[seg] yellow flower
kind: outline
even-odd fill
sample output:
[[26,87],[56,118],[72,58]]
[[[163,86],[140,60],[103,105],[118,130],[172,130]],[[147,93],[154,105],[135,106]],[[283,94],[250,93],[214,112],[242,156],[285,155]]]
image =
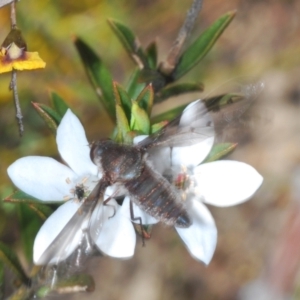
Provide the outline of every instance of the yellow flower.
[[26,42],[23,40],[20,29],[13,28],[10,32],[0,48],[0,73],[9,72],[13,70],[13,69],[18,70],[30,70],[34,69],[45,68],[46,63],[40,58],[38,52],[27,52],[27,47]]

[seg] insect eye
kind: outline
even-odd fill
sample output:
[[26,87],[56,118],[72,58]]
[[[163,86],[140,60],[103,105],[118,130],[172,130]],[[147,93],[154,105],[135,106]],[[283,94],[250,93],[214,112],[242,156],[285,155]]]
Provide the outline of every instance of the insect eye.
[[95,151],[98,146],[98,143],[94,143],[94,141],[91,146],[90,155],[91,160],[94,162],[95,155]]
[[100,141],[96,142],[95,142],[92,144],[90,152],[90,156],[91,160],[95,163],[100,159],[103,154],[103,153],[112,142],[112,141],[108,139]]

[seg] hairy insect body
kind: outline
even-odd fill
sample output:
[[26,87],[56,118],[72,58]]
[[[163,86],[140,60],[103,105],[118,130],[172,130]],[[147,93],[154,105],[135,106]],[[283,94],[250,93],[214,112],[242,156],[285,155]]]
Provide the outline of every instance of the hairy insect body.
[[136,178],[141,174],[143,166],[143,160],[141,151],[137,148],[127,145],[121,145],[114,142],[110,140],[102,141],[93,144],[91,151],[91,159],[99,168],[103,172],[106,179],[110,184],[127,182],[125,181]]
[[104,141],[93,144],[91,151],[91,158],[103,173],[109,185],[117,183],[121,183],[131,196],[131,200],[150,215],[169,225],[173,225],[179,227],[189,227],[191,223],[190,219],[185,209],[178,192],[163,176],[153,170],[146,161],[146,153],[142,148],[126,145],[121,145],[111,141]]
[[189,227],[191,223],[189,216],[184,208],[178,193],[166,179],[159,174],[155,172],[145,163],[143,171],[137,180],[132,179],[127,181],[124,185],[130,194],[133,201],[145,211],[152,216],[158,219],[168,225],[171,225],[179,227]]

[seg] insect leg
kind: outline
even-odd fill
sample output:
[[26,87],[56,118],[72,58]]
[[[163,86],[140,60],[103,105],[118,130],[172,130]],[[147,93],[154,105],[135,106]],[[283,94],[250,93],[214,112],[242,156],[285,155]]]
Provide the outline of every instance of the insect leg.
[[114,212],[113,212],[112,216],[109,217],[109,219],[115,216],[116,212],[116,210],[114,206],[113,205],[109,205],[108,202],[113,198],[111,197],[107,198],[107,199],[103,201],[103,205],[107,206],[111,206],[112,207]]
[[132,221],[138,221],[140,226],[142,241],[142,245],[145,246],[145,240],[143,232],[144,232],[143,226],[142,219],[141,217],[135,217],[134,215],[133,204],[131,200],[130,202],[130,216]]

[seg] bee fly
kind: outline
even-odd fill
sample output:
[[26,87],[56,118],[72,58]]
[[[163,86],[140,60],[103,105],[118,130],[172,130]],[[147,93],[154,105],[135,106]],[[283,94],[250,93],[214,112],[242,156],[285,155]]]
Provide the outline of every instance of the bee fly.
[[[235,94],[227,99],[225,105],[223,96],[211,98],[206,101],[199,100],[192,103],[176,118],[160,130],[144,139],[136,145],[122,145],[110,140],[99,141],[92,144],[90,154],[92,161],[96,164],[103,175],[89,196],[84,197],[84,190],[79,188],[75,191],[78,198],[83,200],[78,212],[70,220],[44,253],[42,260],[50,261],[51,257],[58,253],[79,229],[87,219],[90,225],[86,233],[91,237],[95,236],[93,232],[98,225],[90,221],[97,204],[101,200],[105,205],[111,198],[103,200],[105,189],[113,185],[119,186],[130,198],[134,203],[147,213],[165,224],[183,228],[191,226],[191,220],[185,207],[181,194],[167,178],[155,170],[148,156],[154,155],[157,150],[163,148],[183,147],[195,145],[209,138],[222,137],[224,129],[230,121],[231,126],[239,127],[239,118],[249,107],[253,99],[253,93],[246,93],[245,97],[239,96],[235,98]],[[224,105],[225,110],[218,108],[219,102]],[[140,219],[132,216],[132,220]]]
[[180,227],[189,227],[191,222],[178,193],[174,187],[160,174],[153,169],[147,160],[147,147],[122,145],[110,140],[93,143],[91,150],[91,159],[99,168],[104,175],[102,180],[107,182],[108,186],[117,183],[122,184],[129,195],[131,200],[147,213],[168,225],[172,225]]

